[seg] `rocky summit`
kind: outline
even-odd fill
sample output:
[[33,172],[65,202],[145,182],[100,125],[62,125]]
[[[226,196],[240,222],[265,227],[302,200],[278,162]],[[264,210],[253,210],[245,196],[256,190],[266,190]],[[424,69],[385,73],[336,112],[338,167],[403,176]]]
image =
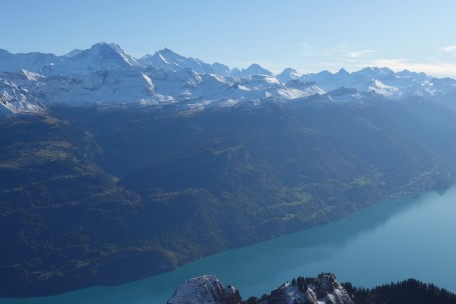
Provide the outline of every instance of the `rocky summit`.
[[284,284],[269,294],[265,294],[259,298],[251,297],[244,301],[237,290],[231,286],[224,287],[220,281],[214,276],[207,275],[188,280],[178,288],[173,296],[169,299],[168,304],[305,304],[386,304],[402,304],[406,303],[423,304],[456,304],[456,295],[446,290],[433,285],[410,279],[395,283],[389,283],[369,289],[361,287],[355,287],[350,283],[339,283],[333,273],[323,273],[314,278],[306,278],[300,277]]
[[318,304],[329,303],[333,304],[340,303],[347,304],[354,303],[347,292],[332,274],[321,274],[317,278],[309,279],[305,279],[301,277],[292,281],[292,283],[286,283],[274,290],[268,295],[264,295],[260,298],[252,297],[245,301],[243,301],[238,291],[232,286],[223,287],[222,283],[214,276],[210,275],[206,275],[188,280],[178,288],[173,296],[168,302],[168,304],[287,304],[291,303],[296,304],[304,303],[309,304]]
[[172,298],[168,302],[168,304],[208,304],[213,303],[234,304],[241,303],[241,298],[238,291],[232,286],[224,287],[217,277],[212,275],[204,275],[204,276],[193,278],[188,280],[178,288]]

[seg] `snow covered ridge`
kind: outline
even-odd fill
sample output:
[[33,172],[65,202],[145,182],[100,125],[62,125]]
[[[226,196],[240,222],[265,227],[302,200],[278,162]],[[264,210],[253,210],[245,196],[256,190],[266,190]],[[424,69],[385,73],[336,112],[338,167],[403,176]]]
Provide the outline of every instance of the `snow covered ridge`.
[[[362,103],[373,94],[384,98],[396,100],[418,96],[441,101],[456,96],[456,81],[449,78],[435,78],[425,74],[406,71],[396,73],[387,68],[368,68],[350,73],[342,69],[336,73],[325,71],[314,74],[301,74],[290,68],[276,75],[256,64],[241,70],[236,68],[232,69],[220,63],[208,64],[198,59],[184,57],[167,48],[141,58],[134,58],[126,53],[116,44],[99,43],[86,50],[74,50],[63,56],[35,52],[24,54],[12,54],[0,48],[0,114],[46,111],[46,107],[57,104],[72,106],[116,105],[141,106],[174,106],[176,111],[199,111],[210,108],[232,107],[247,104],[257,106],[265,102],[316,101],[320,95],[320,101],[332,103]],[[353,90],[339,90],[346,87]]]
[[179,287],[174,294],[168,301],[167,304],[254,304],[258,303],[263,304],[295,304],[308,303],[323,304],[327,303],[336,304],[352,304],[353,302],[347,292],[337,281],[334,275],[330,274],[322,274],[314,279],[309,279],[299,278],[291,283],[286,283],[273,291],[268,295],[263,295],[260,299],[253,297],[243,302],[238,291],[232,286],[225,287],[215,276],[207,275],[188,280]]
[[26,89],[21,87],[13,82],[7,80],[1,77],[0,78],[0,117],[2,114],[15,113],[41,113],[45,111],[44,105]]

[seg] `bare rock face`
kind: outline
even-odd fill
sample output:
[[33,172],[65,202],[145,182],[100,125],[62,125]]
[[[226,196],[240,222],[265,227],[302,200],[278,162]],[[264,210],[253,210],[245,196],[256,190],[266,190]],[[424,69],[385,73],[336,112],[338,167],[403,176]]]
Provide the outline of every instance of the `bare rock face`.
[[291,283],[286,283],[272,291],[270,295],[264,295],[260,299],[253,297],[243,302],[238,292],[234,287],[230,286],[224,287],[220,281],[215,276],[207,275],[188,280],[178,288],[173,296],[168,302],[168,304],[305,304],[353,304],[352,300],[345,289],[338,283],[335,276],[331,274],[322,274],[315,278],[309,279],[299,278]]
[[314,279],[308,279],[298,278],[298,280],[293,280],[292,283],[286,283],[274,291],[268,296],[263,297],[259,300],[254,298],[249,299],[245,304],[287,304],[291,303],[296,304],[306,303],[319,304],[325,303],[330,304],[353,304],[352,300],[346,291],[337,281],[335,276],[331,274],[323,274]]
[[224,287],[220,281],[214,275],[206,275],[188,280],[177,289],[172,298],[168,300],[167,304],[237,304],[241,303],[241,298],[238,291],[234,287],[230,286]]

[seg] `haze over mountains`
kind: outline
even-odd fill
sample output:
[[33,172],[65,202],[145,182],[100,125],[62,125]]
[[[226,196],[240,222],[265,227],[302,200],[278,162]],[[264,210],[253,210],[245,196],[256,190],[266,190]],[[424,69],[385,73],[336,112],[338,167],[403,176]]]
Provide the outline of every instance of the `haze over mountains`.
[[401,196],[413,196],[427,190],[444,190],[453,184],[456,173],[456,105],[456,80],[407,71],[395,73],[387,68],[368,68],[351,73],[344,70],[302,75],[290,68],[276,75],[255,64],[243,70],[231,69],[221,64],[207,64],[197,59],[184,57],[166,49],[139,59],[132,58],[117,45],[100,43],[87,50],[75,50],[64,56],[37,53],[14,54],[1,50],[0,56],[0,237],[2,244],[0,251],[0,297],[47,295],[99,284],[105,285],[122,283],[170,270],[210,254],[276,237],[337,219],[383,199]]
[[[213,108],[247,105],[256,105],[267,102],[312,101],[324,103],[363,103],[373,95],[391,99],[401,99],[413,97],[426,97],[445,104],[447,96],[456,97],[456,81],[449,78],[435,78],[425,74],[412,72],[406,70],[396,73],[389,69],[373,67],[350,73],[342,69],[336,73],[325,71],[319,73],[301,75],[290,67],[276,75],[254,63],[246,69],[232,69],[220,63],[208,64],[198,59],[184,57],[166,48],[153,54],[136,59],[127,54],[116,44],[99,43],[86,50],[75,50],[63,56],[42,53],[12,54],[4,50],[0,50],[0,85],[1,113],[34,112],[43,112],[46,106],[56,104],[78,106],[103,105],[107,106],[118,105],[141,106],[147,105],[162,106],[173,106],[175,111],[191,111]],[[345,87],[352,90],[338,90]]]

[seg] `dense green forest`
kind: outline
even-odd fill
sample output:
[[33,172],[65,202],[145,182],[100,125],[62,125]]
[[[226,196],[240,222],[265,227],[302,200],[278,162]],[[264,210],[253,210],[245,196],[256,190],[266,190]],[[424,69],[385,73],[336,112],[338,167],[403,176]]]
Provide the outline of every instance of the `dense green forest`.
[[456,296],[455,294],[431,284],[424,283],[414,279],[409,279],[401,282],[385,284],[371,289],[365,288],[354,287],[349,283],[342,284],[343,286],[349,293],[356,304],[381,304],[385,303],[392,304],[403,304],[407,303],[422,304],[447,304],[456,303]]
[[285,105],[274,103],[257,109],[243,108],[223,109],[190,114],[154,110],[53,108],[50,115],[17,115],[0,120],[0,237],[2,242],[0,268],[0,296],[46,295],[98,284],[116,284],[170,270],[209,254],[269,239],[334,220],[381,200],[393,197],[418,195],[421,191],[447,189],[454,182],[456,147],[456,114],[431,103],[388,103],[376,100],[364,107],[331,105],[325,107],[296,103]]

